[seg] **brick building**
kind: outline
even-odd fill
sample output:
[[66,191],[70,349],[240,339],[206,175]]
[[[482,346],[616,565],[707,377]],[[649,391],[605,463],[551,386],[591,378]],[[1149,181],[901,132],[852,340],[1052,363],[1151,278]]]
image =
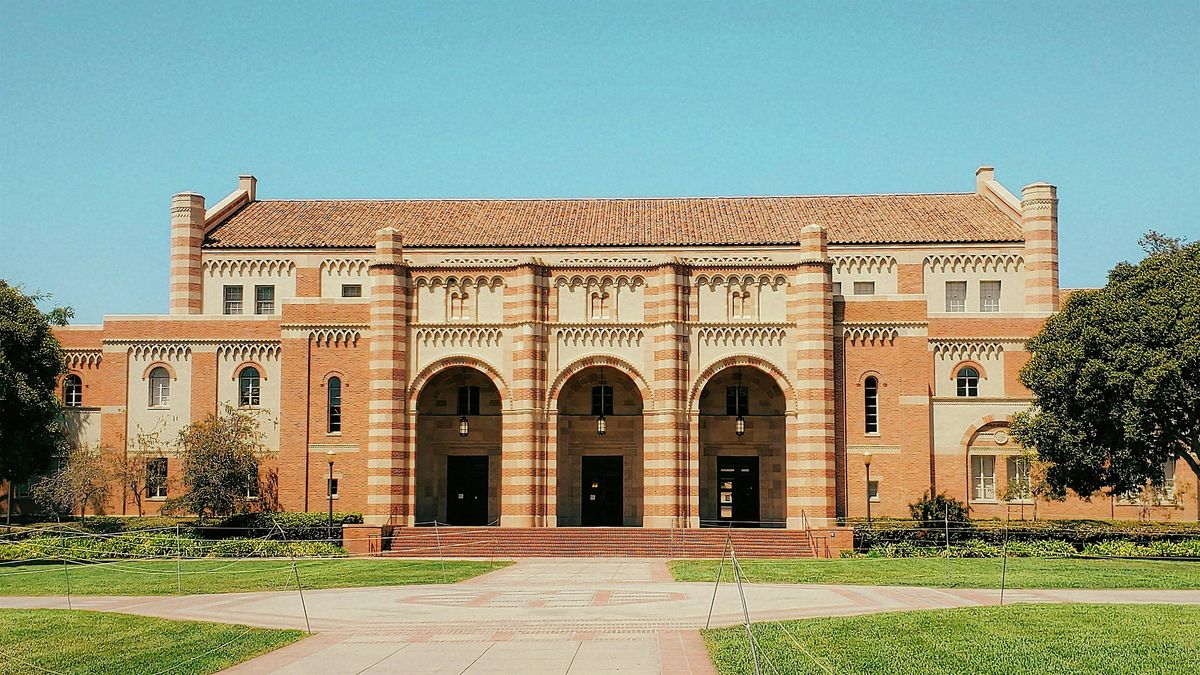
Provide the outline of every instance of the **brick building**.
[[[158,428],[166,438],[225,403],[259,409],[268,445],[277,452],[267,471],[282,508],[324,510],[331,450],[337,509],[364,512],[371,523],[401,526],[430,522],[531,527],[590,525],[686,527],[733,522],[799,527],[865,513],[869,491],[874,515],[900,515],[928,489],[968,501],[976,518],[1033,512],[1015,488],[1027,468],[1006,425],[1031,399],[1016,377],[1028,358],[1023,343],[1059,305],[1056,188],[1035,182],[1015,197],[984,167],[976,172],[975,190],[964,193],[811,197],[529,200],[258,200],[254,177],[242,176],[236,191],[209,209],[201,195],[181,192],[172,199],[170,313],[162,316],[106,316],[103,325],[57,329],[70,361],[63,394],[78,416],[80,439],[123,453],[138,432]],[[1179,506],[1142,504],[1107,497],[1039,505],[1039,516],[1184,518]],[[177,488],[178,460],[164,447],[148,501],[151,506]],[[132,512],[118,497],[108,510]],[[1179,495],[1194,501],[1195,484]],[[868,487],[864,458],[872,457]]]

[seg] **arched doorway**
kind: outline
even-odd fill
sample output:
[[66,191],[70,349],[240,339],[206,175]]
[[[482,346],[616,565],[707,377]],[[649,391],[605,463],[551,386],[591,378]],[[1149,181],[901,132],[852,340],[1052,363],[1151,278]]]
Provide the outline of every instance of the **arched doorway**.
[[707,382],[699,397],[700,473],[699,495],[702,526],[781,527],[786,526],[786,397],[773,377],[757,368],[734,366],[720,371]]
[[416,524],[482,525],[495,523],[500,515],[500,473],[502,426],[502,404],[500,392],[487,374],[468,366],[454,366],[437,373],[422,387],[417,399],[416,452]]
[[562,526],[641,526],[643,518],[643,401],[639,389],[628,376],[616,368],[605,366],[592,366],[579,371],[564,384],[557,398],[557,525]]

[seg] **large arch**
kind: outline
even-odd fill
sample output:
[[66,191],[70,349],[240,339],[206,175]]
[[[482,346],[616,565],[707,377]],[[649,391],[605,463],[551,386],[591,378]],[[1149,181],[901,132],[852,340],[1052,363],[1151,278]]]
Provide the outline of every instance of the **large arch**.
[[688,402],[689,410],[696,412],[699,397],[704,389],[714,376],[727,369],[740,367],[757,369],[771,376],[783,394],[786,405],[786,410],[789,414],[795,410],[795,397],[792,385],[786,374],[771,362],[758,356],[747,354],[734,354],[717,360],[705,368],[695,380],[688,395]]
[[701,526],[785,527],[787,519],[787,444],[790,403],[783,375],[757,358],[731,358],[718,362],[703,373],[692,396],[692,430],[695,435],[698,467],[697,502]]
[[417,413],[417,401],[421,393],[432,378],[450,369],[461,367],[466,367],[474,369],[488,376],[499,393],[503,407],[507,410],[511,405],[508,386],[503,376],[497,369],[487,362],[475,357],[467,355],[453,355],[438,359],[423,368],[413,379],[409,388],[409,412]]
[[632,365],[616,356],[606,355],[591,355],[580,358],[561,369],[548,390],[547,397],[547,409],[553,412],[559,409],[558,402],[563,386],[573,377],[584,370],[594,367],[606,367],[618,370],[630,379],[637,388],[645,408],[649,409],[653,408],[653,397],[652,392],[643,375]]
[[[613,365],[616,359],[594,358],[562,372],[570,374],[555,383],[550,414],[551,441],[554,483],[555,521],[559,526],[641,526],[644,518],[644,415],[648,390],[633,369]],[[596,406],[597,387],[611,388],[610,404],[600,400],[605,426],[601,435]]]
[[501,453],[506,389],[491,368],[471,357],[449,357],[427,368],[416,378],[409,401],[415,420],[415,519],[417,524],[484,525],[499,521],[501,504]]

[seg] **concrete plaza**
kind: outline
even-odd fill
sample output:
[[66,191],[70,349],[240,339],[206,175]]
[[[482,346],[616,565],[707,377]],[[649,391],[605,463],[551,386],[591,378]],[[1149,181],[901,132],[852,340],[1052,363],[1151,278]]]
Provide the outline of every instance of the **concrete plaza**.
[[[314,636],[231,669],[235,673],[531,673],[714,673],[698,631],[704,626],[713,596],[712,583],[674,583],[663,560],[577,559],[522,559],[512,566],[457,584],[305,591],[304,598]],[[746,584],[745,593],[751,621],[758,621],[998,604],[1000,591],[898,587]],[[294,591],[187,596],[139,597],[73,597],[72,607],[170,618],[239,623],[255,626],[304,629],[305,619],[298,593]],[[1006,603],[1200,603],[1200,590],[1064,590],[1008,590]],[[712,626],[734,625],[742,622],[742,605],[735,585],[722,583],[715,599]],[[0,607],[66,608],[66,599],[59,597],[0,597]]]

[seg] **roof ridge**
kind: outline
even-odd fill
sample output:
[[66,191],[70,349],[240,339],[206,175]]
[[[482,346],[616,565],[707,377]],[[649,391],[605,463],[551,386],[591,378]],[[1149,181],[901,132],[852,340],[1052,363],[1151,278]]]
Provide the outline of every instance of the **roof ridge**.
[[322,202],[334,203],[353,202],[361,203],[369,202],[524,202],[599,201],[665,201],[690,200],[768,199],[816,199],[839,198],[902,197],[944,196],[977,196],[976,192],[915,192],[909,193],[898,192],[890,193],[830,194],[808,195],[709,195],[675,196],[613,197],[526,197],[452,198],[423,197],[403,198],[292,198],[258,199],[254,203],[277,203]]

